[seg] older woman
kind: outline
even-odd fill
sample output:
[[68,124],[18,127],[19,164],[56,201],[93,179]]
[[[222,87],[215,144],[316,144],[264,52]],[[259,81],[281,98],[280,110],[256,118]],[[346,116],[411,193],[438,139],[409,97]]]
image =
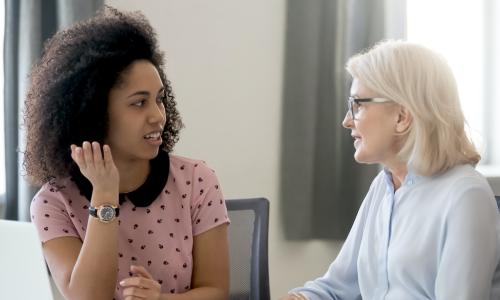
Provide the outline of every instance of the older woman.
[[474,168],[480,157],[464,130],[464,119],[453,74],[443,58],[425,47],[402,41],[387,41],[378,44],[367,52],[352,57],[347,64],[347,70],[353,78],[346,116],[342,124],[354,138],[355,160],[360,163],[381,164],[384,168],[374,180],[362,204],[352,228],[339,254],[324,276],[306,283],[304,287],[294,289],[282,299],[455,299],[500,299],[500,220],[493,193],[486,180]]

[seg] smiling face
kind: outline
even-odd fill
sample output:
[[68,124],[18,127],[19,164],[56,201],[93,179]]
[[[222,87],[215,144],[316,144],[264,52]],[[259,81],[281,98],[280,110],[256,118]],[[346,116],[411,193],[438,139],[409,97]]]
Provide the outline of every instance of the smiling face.
[[[396,129],[399,118],[399,110],[397,105],[393,103],[372,103],[368,102],[359,104],[356,120],[353,120],[351,114],[347,113],[342,123],[343,127],[351,130],[351,135],[354,139],[355,154],[354,155],[355,160],[360,163],[380,163],[386,165],[396,159],[399,150],[398,143],[400,139],[396,133]],[[350,94],[355,98],[372,98],[381,96],[366,88],[358,79],[354,78],[351,88]]]
[[121,74],[119,82],[110,90],[108,108],[108,132],[105,141],[111,148],[114,160],[126,161],[137,160],[149,160],[156,157],[162,144],[162,134],[166,119],[166,112],[162,101],[165,94],[163,85],[158,72],[152,63],[146,60],[136,60]]

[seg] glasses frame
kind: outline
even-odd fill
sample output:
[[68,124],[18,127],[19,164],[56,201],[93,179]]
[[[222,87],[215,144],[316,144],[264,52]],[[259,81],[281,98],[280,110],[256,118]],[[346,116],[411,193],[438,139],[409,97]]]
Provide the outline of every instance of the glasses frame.
[[356,98],[352,96],[348,96],[348,112],[350,112],[352,120],[356,120],[354,111],[353,104],[357,104],[358,105],[361,103],[382,103],[393,102],[393,101],[388,99],[379,97],[369,98]]

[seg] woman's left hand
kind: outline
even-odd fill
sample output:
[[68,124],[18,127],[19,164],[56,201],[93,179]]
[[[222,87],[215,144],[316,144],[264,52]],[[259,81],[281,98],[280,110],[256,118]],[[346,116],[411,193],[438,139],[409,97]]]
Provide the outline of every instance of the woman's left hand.
[[132,265],[130,268],[131,272],[136,276],[127,278],[121,281],[120,284],[123,288],[123,296],[125,300],[143,299],[152,300],[159,300],[161,295],[161,285],[155,280],[151,276],[144,267]]

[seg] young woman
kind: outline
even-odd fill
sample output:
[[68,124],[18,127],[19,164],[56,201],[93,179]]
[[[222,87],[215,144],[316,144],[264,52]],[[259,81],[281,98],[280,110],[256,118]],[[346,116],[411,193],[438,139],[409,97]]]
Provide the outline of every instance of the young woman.
[[384,299],[388,300],[413,299],[500,299],[500,220],[493,194],[487,182],[474,168],[480,158],[464,129],[464,117],[461,109],[456,85],[452,72],[443,58],[422,46],[402,41],[387,41],[379,44],[367,52],[352,57],[347,64],[347,69],[353,78],[347,113],[342,125],[349,130],[354,140],[354,159],[360,163],[381,164],[384,168],[374,180],[362,204],[352,228],[339,254],[324,276],[293,290],[282,299]]
[[32,201],[31,216],[38,229],[47,262],[58,288],[67,299],[227,299],[229,274],[227,231],[228,217],[220,186],[214,173],[204,162],[185,158],[171,154],[182,125],[170,84],[163,71],[163,56],[158,47],[155,33],[145,18],[140,13],[125,13],[106,7],[94,17],[57,33],[47,42],[42,59],[32,70],[30,86],[26,102],[27,150],[25,156],[26,172],[33,182],[43,185]]

